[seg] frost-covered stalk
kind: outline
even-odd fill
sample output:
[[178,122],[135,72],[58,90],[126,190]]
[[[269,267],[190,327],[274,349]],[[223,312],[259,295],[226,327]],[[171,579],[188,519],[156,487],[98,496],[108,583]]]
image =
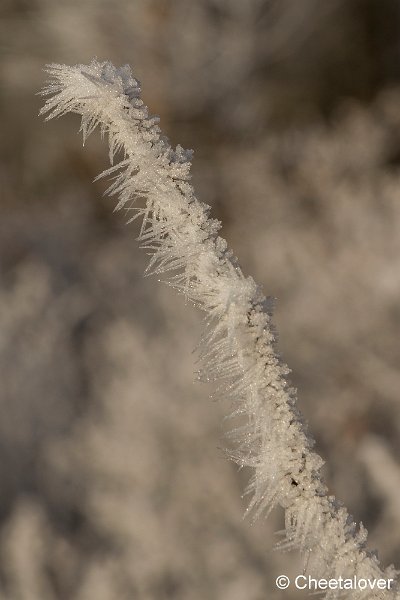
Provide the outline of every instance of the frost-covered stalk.
[[[201,378],[217,382],[217,396],[231,401],[235,426],[232,433],[235,444],[229,453],[239,466],[252,468],[252,478],[246,492],[251,496],[247,511],[256,517],[279,505],[285,509],[285,538],[278,546],[298,549],[304,554],[306,566],[314,576],[332,578],[356,576],[369,579],[394,577],[394,569],[381,570],[376,556],[366,550],[366,529],[355,524],[345,508],[330,495],[320,476],[321,458],[312,451],[312,443],[305,430],[295,404],[295,392],[286,381],[288,369],[277,357],[269,303],[251,277],[245,277],[226,243],[218,234],[220,222],[209,218],[209,207],[197,200],[190,182],[191,153],[178,146],[174,151],[160,131],[157,117],[150,116],[140,97],[140,86],[128,67],[116,68],[110,63],[93,61],[89,66],[50,65],[47,69],[52,79],[42,93],[50,96],[40,113],[48,113],[47,120],[74,111],[82,116],[81,128],[84,140],[99,124],[102,135],[108,133],[111,164],[116,153],[121,151],[124,158],[100,175],[114,177],[107,192],[118,195],[117,209],[127,208],[133,216],[142,218],[139,240],[151,255],[147,273],[163,274],[164,279],[205,313],[207,325],[200,346]],[[396,597],[396,591],[359,592],[365,597]],[[337,595],[337,590],[329,590],[327,596]]]

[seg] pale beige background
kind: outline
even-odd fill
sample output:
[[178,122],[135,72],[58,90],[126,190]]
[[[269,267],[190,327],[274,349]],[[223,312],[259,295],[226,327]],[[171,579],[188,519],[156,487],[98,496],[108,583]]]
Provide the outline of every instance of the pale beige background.
[[254,600],[305,597],[298,591],[277,592],[273,583],[278,573],[297,574],[301,566],[296,555],[272,552],[283,517],[277,513],[253,526],[242,518],[246,502],[240,498],[248,476],[222,457],[221,422],[230,407],[209,400],[210,389],[195,381],[195,346],[201,333],[201,318],[168,288],[141,276],[147,260],[135,242],[136,225],[125,227],[122,214],[112,214],[113,201],[102,196],[105,184],[90,182],[107,164],[107,151],[96,135],[83,150],[73,115],[46,125],[37,116],[42,100],[35,95],[45,81],[42,67],[46,62],[85,63],[93,57],[131,64],[143,84],[145,98],[173,142],[195,149],[193,176],[201,200],[210,203],[246,273],[252,274],[277,301],[275,321],[280,334],[280,348],[299,390],[299,403],[327,465],[325,471],[331,489],[370,530],[370,547],[378,547],[384,563],[400,562],[400,186],[399,1],[237,0],[112,0],[3,0],[0,7],[1,212],[0,232],[0,597],[9,600],[168,600]]

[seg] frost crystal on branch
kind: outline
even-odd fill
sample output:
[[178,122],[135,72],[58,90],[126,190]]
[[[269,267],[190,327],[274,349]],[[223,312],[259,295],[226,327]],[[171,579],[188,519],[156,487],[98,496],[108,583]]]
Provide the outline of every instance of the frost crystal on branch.
[[[306,569],[315,576],[327,578],[354,577],[370,579],[393,578],[396,572],[392,566],[382,571],[375,555],[366,549],[366,532],[362,525],[358,528],[345,509],[330,495],[320,476],[323,461],[312,449],[313,444],[306,431],[296,407],[295,391],[287,384],[288,369],[277,356],[269,302],[251,277],[245,277],[225,241],[218,234],[220,222],[209,218],[209,207],[196,199],[190,180],[191,153],[178,146],[174,151],[159,129],[157,117],[151,116],[140,98],[140,84],[132,75],[129,66],[117,68],[108,62],[94,61],[89,65],[49,65],[47,70],[52,78],[41,94],[49,96],[41,112],[49,119],[72,111],[82,116],[81,129],[84,141],[98,125],[102,135],[108,134],[111,167],[99,175],[113,178],[107,192],[118,197],[117,209],[125,208],[132,216],[130,220],[142,217],[139,241],[151,256],[146,273],[162,275],[167,283],[176,289],[205,313],[207,325],[199,347],[200,368],[199,377],[216,383],[216,396],[229,400],[233,408],[230,416],[235,424],[229,436],[235,443],[227,452],[238,465],[251,468],[253,475],[246,491],[250,498],[247,511],[255,518],[280,505],[285,511],[285,530],[281,548],[298,548],[304,555]],[[354,596],[389,598],[399,597],[399,593],[393,590],[351,591]],[[327,590],[327,597],[337,596],[338,590]],[[114,158],[119,151],[123,158],[114,166]]]

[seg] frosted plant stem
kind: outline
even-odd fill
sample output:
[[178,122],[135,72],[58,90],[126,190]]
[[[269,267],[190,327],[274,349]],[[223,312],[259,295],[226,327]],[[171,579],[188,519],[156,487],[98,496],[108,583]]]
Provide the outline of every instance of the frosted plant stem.
[[[89,65],[68,66],[52,64],[46,67],[51,79],[41,94],[49,96],[41,112],[49,119],[73,112],[82,115],[81,129],[84,141],[98,125],[102,135],[108,134],[111,166],[99,176],[113,176],[108,193],[118,196],[117,209],[125,208],[133,218],[142,217],[139,241],[151,256],[146,273],[159,275],[205,313],[207,326],[199,347],[201,379],[216,382],[216,396],[230,400],[235,426],[231,433],[235,446],[227,452],[239,466],[251,468],[252,476],[246,492],[250,497],[247,512],[256,517],[267,514],[277,505],[285,510],[284,538],[278,547],[301,550],[309,573],[316,577],[380,579],[396,578],[393,566],[382,571],[376,556],[366,549],[366,531],[361,524],[357,527],[347,510],[329,494],[320,474],[323,461],[312,449],[313,443],[307,433],[296,407],[296,393],[287,383],[288,368],[277,356],[269,303],[251,277],[245,277],[225,241],[218,234],[220,222],[209,218],[209,207],[196,199],[190,180],[191,152],[178,147],[174,150],[158,128],[158,117],[151,116],[140,98],[140,84],[132,75],[129,67],[116,68],[111,63],[94,61]],[[392,590],[352,590],[349,595],[367,598],[400,598],[393,584]],[[325,592],[328,599],[338,595],[338,589]],[[112,160],[118,151],[123,157],[115,166]]]

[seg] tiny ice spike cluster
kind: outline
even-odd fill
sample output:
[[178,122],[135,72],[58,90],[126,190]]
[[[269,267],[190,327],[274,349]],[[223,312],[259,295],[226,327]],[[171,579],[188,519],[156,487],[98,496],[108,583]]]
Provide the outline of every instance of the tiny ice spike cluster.
[[[159,129],[157,117],[151,116],[140,98],[141,88],[128,66],[117,68],[110,63],[93,60],[90,65],[69,66],[53,64],[46,67],[51,80],[41,93],[49,97],[41,111],[49,119],[73,112],[82,115],[81,129],[84,140],[99,126],[102,135],[108,134],[111,166],[99,176],[113,176],[107,192],[118,197],[117,209],[125,208],[132,216],[129,221],[142,217],[139,239],[151,256],[146,274],[162,274],[163,279],[201,309],[206,315],[206,329],[199,346],[200,378],[216,382],[216,396],[230,400],[232,407],[234,449],[226,450],[239,467],[252,467],[252,478],[246,491],[250,498],[247,511],[256,517],[268,514],[277,504],[285,509],[284,539],[277,545],[283,549],[297,548],[304,554],[305,568],[315,577],[395,578],[397,573],[392,565],[383,572],[376,556],[366,549],[366,529],[355,524],[345,508],[330,495],[320,475],[322,460],[312,449],[313,444],[297,411],[295,392],[287,383],[288,367],[280,361],[275,350],[275,336],[271,321],[271,302],[265,298],[252,278],[244,276],[236,259],[218,233],[221,223],[209,217],[209,207],[196,199],[190,180],[191,153],[178,146],[174,151]],[[352,591],[353,596],[388,598],[400,598],[398,587],[390,590]],[[112,162],[118,151],[123,158],[116,165]],[[336,596],[339,590],[328,590],[326,597]]]

